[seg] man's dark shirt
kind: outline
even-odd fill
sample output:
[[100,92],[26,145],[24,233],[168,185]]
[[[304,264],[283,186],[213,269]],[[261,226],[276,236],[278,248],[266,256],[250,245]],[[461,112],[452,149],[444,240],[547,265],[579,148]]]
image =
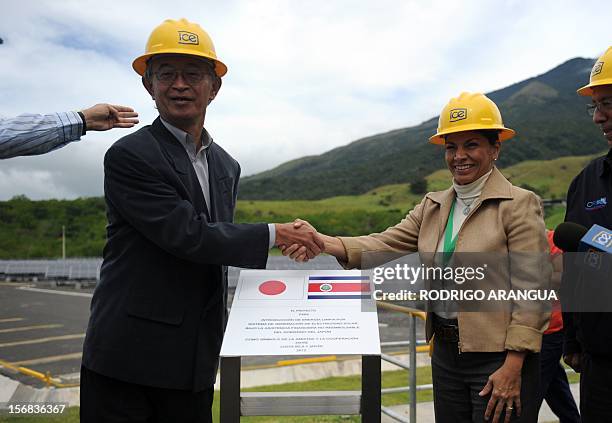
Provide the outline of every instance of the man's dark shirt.
[[[612,175],[612,148],[608,154],[591,161],[572,182],[568,190],[565,222],[573,222],[589,228],[596,224],[612,230]],[[587,313],[564,313],[563,315],[566,332],[564,350],[565,354],[583,351],[598,355],[607,355],[612,356],[612,313],[589,312]],[[564,283],[577,283],[564,277]]]

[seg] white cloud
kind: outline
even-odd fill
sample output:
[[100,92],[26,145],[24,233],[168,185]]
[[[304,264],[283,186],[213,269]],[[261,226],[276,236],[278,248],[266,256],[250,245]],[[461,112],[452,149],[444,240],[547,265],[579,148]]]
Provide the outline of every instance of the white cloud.
[[[296,157],[321,153],[364,136],[416,124],[437,114],[448,99],[462,91],[490,91],[544,72],[574,56],[596,57],[610,44],[608,26],[594,24],[593,14],[599,17],[612,16],[612,5],[600,2],[543,1],[537,2],[466,0],[462,2],[434,1],[325,1],[246,0],[225,2],[193,0],[180,2],[150,1],[114,2],[30,0],[5,2],[0,20],[0,35],[6,42],[0,46],[0,115],[84,108],[100,101],[131,105],[140,112],[142,123],[150,123],[156,114],[151,101],[131,67],[131,61],[142,52],[150,31],[164,19],[185,17],[201,24],[213,37],[219,56],[230,67],[221,91],[207,115],[206,125],[217,141],[242,163],[243,175],[261,171]],[[83,141],[47,155],[0,161],[0,200],[22,193],[34,198],[102,195],[102,158],[112,142],[130,131],[117,130],[87,135]]]

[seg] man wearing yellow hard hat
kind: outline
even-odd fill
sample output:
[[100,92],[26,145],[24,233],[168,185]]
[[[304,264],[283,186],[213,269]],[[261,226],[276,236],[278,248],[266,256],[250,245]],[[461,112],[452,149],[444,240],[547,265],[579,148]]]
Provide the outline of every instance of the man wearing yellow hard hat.
[[[572,182],[567,193],[567,209],[565,221],[580,224],[589,229],[594,223],[612,231],[612,45],[596,62],[591,71],[589,84],[577,90],[579,95],[591,97],[591,102],[587,106],[587,112],[592,117],[593,123],[600,127],[609,149],[607,154],[590,162]],[[564,356],[565,362],[581,373],[580,392],[580,409],[583,422],[612,422],[612,330],[612,313],[591,312],[589,313],[564,313],[563,318],[567,327],[565,335]],[[569,286],[576,281],[564,279],[563,283]],[[612,302],[612,297],[607,302]]]
[[144,54],[134,60],[133,68],[142,78],[143,85],[154,100],[160,116],[150,125],[117,141],[106,153],[104,186],[108,220],[107,237],[100,277],[91,303],[91,315],[84,344],[81,374],[81,422],[210,422],[213,393],[226,314],[227,298],[227,265],[265,269],[269,249],[272,245],[297,243],[306,246],[312,258],[323,246],[315,231],[307,228],[297,229],[291,224],[233,224],[233,218],[240,172],[240,165],[215,142],[204,126],[207,107],[219,92],[227,67],[218,59],[210,36],[197,24],[182,19],[164,21],[150,35]]

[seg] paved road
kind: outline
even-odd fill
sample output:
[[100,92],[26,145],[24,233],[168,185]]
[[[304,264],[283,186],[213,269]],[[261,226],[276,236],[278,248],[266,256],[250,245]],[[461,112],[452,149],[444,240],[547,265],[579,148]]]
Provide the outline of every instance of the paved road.
[[[24,286],[15,286],[15,284],[3,283],[0,287],[0,359],[45,373],[50,371],[52,375],[68,375],[79,371],[82,346],[89,312],[90,294],[78,292],[70,292],[77,295],[59,295],[33,291]],[[30,384],[41,385],[30,378],[19,375],[9,375]]]
[[[72,287],[54,288],[47,283],[41,282],[34,285],[0,282],[0,360],[20,365],[44,373],[49,372],[54,376],[61,376],[67,383],[78,377],[83,341],[89,315],[92,288],[76,290]],[[408,317],[397,313],[381,312],[379,316],[381,341],[408,340]],[[308,263],[310,268],[327,269],[339,268],[336,262],[326,256]],[[243,360],[243,366],[270,364],[287,357],[254,357]],[[282,257],[271,257],[268,268],[296,268],[292,262]],[[41,382],[27,376],[11,374],[1,370],[3,374],[34,386],[42,386]],[[418,329],[418,337],[423,339],[423,324]],[[237,271],[232,271],[232,275],[237,279]],[[235,281],[230,281],[230,285],[235,285]]]

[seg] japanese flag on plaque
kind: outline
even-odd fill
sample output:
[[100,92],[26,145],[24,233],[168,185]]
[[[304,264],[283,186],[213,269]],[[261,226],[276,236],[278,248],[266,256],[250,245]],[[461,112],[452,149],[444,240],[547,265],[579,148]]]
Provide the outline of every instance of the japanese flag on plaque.
[[304,298],[305,292],[305,277],[284,277],[271,279],[263,277],[245,277],[242,284],[238,297],[241,300],[300,300]]

